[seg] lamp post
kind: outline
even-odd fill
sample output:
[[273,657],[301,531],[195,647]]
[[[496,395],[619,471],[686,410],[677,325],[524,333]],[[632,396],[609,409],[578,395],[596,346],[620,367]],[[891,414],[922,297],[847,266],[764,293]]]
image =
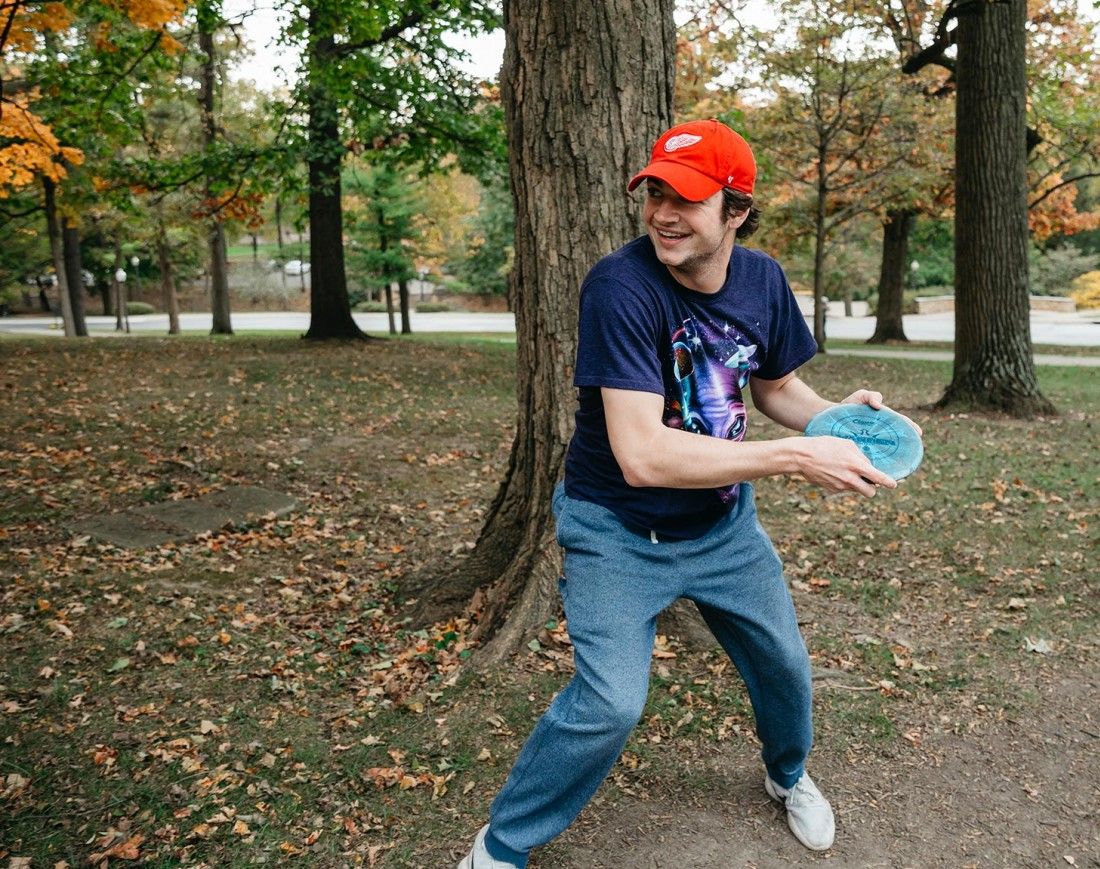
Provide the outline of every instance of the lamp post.
[[114,273],[114,279],[116,287],[116,331],[121,331],[130,332],[128,317],[126,293],[125,292],[125,283],[127,279],[127,273],[123,268],[119,267]]
[[134,271],[135,279],[137,286],[137,290],[139,294],[143,292],[140,277],[139,265],[140,261],[139,257],[136,254],[130,257],[130,263]]

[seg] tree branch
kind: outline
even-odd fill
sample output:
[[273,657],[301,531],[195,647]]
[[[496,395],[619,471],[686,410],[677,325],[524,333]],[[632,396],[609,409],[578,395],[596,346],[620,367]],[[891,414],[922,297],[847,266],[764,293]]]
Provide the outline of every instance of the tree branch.
[[1100,177],[1100,172],[1089,172],[1065,180],[1046,191],[1027,205],[1029,210],[1042,202],[1052,194],[1061,188],[1078,181],[1090,178]]
[[383,29],[377,37],[356,42],[337,45],[332,52],[335,57],[346,56],[364,49],[376,47],[392,40],[405,30],[420,23],[427,17],[428,13],[438,10],[444,0],[432,0],[425,9],[408,12],[403,18]]
[[101,97],[96,108],[96,117],[102,113],[105,102],[113,93],[120,83],[130,75],[145,58],[152,54],[159,43],[162,35],[167,31],[165,27],[155,32],[152,41],[139,55],[130,66],[115,79]]

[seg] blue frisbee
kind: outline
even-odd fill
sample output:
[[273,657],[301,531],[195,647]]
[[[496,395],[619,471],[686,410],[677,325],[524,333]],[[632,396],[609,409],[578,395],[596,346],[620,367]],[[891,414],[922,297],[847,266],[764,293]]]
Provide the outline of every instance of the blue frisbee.
[[905,417],[888,409],[876,410],[867,405],[840,404],[820,412],[811,419],[805,430],[806,436],[834,436],[854,441],[874,466],[894,479],[899,480],[913,473],[921,464],[923,457],[923,444],[917,429]]

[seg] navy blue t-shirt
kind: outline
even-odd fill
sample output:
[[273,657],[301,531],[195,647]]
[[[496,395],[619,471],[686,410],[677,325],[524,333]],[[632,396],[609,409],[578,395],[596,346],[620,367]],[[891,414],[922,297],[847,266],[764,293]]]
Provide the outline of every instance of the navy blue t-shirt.
[[580,390],[576,426],[566,457],[565,489],[568,496],[606,506],[628,524],[677,540],[700,536],[735,504],[738,485],[717,489],[682,489],[628,486],[609,444],[600,387],[650,392],[664,396],[663,424],[702,435],[738,440],[744,439],[747,421],[742,395],[751,376],[778,380],[813,357],[817,348],[779,264],[761,251],[734,246],[725,285],[714,295],[683,288],[657,258],[648,235],[639,237],[594,265],[581,287],[578,348],[574,385]]

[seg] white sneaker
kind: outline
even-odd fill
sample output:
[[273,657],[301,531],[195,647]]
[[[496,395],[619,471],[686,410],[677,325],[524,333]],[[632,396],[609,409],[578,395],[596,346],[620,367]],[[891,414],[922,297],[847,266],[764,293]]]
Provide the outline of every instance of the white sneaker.
[[768,775],[765,779],[765,789],[770,797],[784,804],[786,808],[788,824],[795,837],[806,847],[813,850],[826,850],[833,845],[835,834],[835,822],[830,804],[822,795],[808,774],[804,773],[791,789],[785,789],[775,783]]
[[517,869],[516,865],[494,859],[489,853],[484,843],[489,827],[488,823],[477,834],[472,848],[469,854],[458,864],[457,869]]

